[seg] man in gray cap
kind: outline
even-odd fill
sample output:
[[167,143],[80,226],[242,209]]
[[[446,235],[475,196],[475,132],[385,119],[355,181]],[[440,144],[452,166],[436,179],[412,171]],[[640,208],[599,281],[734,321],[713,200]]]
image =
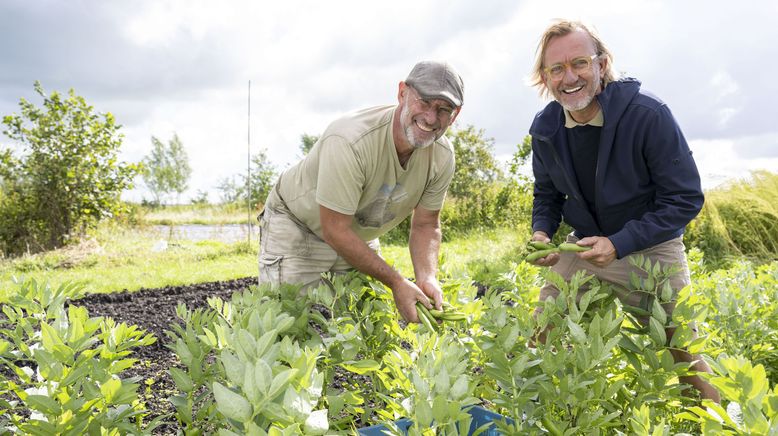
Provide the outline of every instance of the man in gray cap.
[[[416,64],[406,79],[399,84],[397,105],[378,106],[351,113],[331,123],[304,159],[284,172],[268,197],[260,221],[259,283],[298,283],[305,289],[319,284],[323,272],[341,273],[356,269],[381,281],[391,289],[399,314],[409,322],[418,322],[415,305],[418,300],[428,308],[442,306],[442,292],[436,277],[441,233],[439,213],[455,169],[454,149],[444,134],[459,114],[463,101],[463,81],[448,63],[426,61]],[[412,213],[409,248],[415,273],[415,282],[409,281],[380,258],[378,238],[400,223]]]

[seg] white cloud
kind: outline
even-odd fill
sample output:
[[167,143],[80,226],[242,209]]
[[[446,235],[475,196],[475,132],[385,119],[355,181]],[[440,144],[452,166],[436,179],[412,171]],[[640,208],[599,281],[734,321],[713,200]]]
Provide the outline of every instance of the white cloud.
[[696,163],[702,179],[703,189],[711,189],[731,179],[740,179],[748,177],[751,171],[760,170],[767,170],[773,172],[778,172],[778,156],[761,156],[750,158],[744,157],[740,149],[743,143],[750,143],[756,138],[743,138],[739,139],[693,140],[689,141],[689,146],[693,150]]
[[251,80],[251,149],[267,148],[269,158],[283,168],[298,158],[300,134],[319,134],[334,117],[357,108],[396,102],[397,85],[416,61],[427,58],[448,59],[465,79],[465,106],[459,120],[460,125],[472,124],[494,138],[496,155],[510,155],[526,134],[535,113],[546,103],[524,82],[531,68],[539,35],[553,17],[581,18],[593,24],[615,55],[617,67],[642,80],[645,87],[667,102],[694,148],[702,171],[715,180],[761,165],[774,165],[778,133],[771,110],[778,87],[771,75],[774,60],[768,56],[778,35],[775,26],[754,26],[752,18],[759,15],[763,22],[778,22],[778,4],[768,0],[750,2],[645,0],[576,2],[563,0],[554,3],[502,0],[487,2],[398,0],[379,4],[355,0],[260,2],[248,0],[217,2],[198,0],[141,0],[129,3],[88,0],[77,2],[0,2],[0,27],[11,44],[0,45],[0,115],[15,112],[20,97],[35,100],[31,83],[38,78],[48,90],[65,91],[72,87],[99,111],[111,111],[125,127],[124,157],[137,162],[151,149],[150,136],[167,139],[176,131],[187,148],[193,169],[189,196],[200,190],[214,191],[217,181],[245,169],[247,129],[247,84]]

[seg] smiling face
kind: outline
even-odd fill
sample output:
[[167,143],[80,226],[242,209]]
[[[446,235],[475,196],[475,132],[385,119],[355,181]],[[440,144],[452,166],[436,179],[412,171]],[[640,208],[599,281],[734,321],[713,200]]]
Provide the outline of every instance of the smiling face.
[[543,63],[546,68],[556,64],[563,64],[565,73],[559,78],[553,78],[546,72],[542,73],[546,86],[556,100],[580,122],[587,121],[597,113],[599,107],[594,97],[601,92],[603,63],[608,61],[601,57],[595,57],[591,62],[591,67],[581,71],[569,65],[575,59],[589,58],[596,53],[594,42],[586,32],[578,30],[565,35],[552,38],[547,45]]
[[401,82],[398,98],[400,103],[399,112],[399,126],[402,133],[401,142],[406,142],[414,149],[427,147],[443,135],[455,119],[458,111],[447,101],[442,99],[424,99],[410,86]]

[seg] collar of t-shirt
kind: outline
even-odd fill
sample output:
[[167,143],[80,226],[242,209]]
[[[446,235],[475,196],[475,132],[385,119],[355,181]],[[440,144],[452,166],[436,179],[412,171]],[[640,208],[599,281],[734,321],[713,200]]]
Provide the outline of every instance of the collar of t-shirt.
[[604,120],[601,108],[597,113],[593,119],[585,123],[579,123],[575,121],[568,110],[564,109],[563,111],[565,116],[565,128],[573,128],[579,126],[585,125],[589,125],[597,127],[602,127],[604,124]]

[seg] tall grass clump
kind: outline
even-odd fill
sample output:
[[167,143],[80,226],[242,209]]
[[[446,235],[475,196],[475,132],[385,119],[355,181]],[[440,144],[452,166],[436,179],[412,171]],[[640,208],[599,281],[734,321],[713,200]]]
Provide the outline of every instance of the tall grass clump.
[[699,216],[689,225],[686,238],[688,245],[697,247],[704,251],[706,260],[713,266],[727,266],[733,259],[745,257],[756,263],[765,263],[778,259],[778,174],[765,171],[754,171],[749,179],[734,181],[722,187],[707,191],[705,204]]

